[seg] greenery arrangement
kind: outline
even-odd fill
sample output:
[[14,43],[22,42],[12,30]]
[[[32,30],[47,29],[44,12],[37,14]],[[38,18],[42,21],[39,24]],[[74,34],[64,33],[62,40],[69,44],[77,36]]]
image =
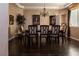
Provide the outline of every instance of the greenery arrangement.
[[18,14],[16,20],[17,24],[20,25],[24,24],[25,19],[24,15]]

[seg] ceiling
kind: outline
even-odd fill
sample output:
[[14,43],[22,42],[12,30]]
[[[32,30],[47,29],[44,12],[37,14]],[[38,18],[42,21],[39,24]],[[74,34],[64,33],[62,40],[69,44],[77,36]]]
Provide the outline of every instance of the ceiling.
[[[20,3],[18,4],[21,8],[22,7],[26,9],[37,9],[40,8],[38,9],[44,8],[44,3]],[[65,8],[71,4],[72,3],[45,3],[45,8],[54,9],[61,9]]]

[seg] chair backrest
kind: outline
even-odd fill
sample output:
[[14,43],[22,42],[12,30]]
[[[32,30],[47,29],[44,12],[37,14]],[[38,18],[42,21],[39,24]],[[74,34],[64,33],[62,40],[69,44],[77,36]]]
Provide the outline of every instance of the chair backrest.
[[31,35],[37,35],[37,25],[29,25],[28,28],[30,36]]
[[60,30],[63,30],[61,31],[66,32],[67,27],[65,23],[63,23],[60,28]]
[[40,28],[40,34],[44,34],[42,35],[48,34],[49,28],[49,26],[47,25],[41,25]]
[[53,32],[50,33],[55,34],[59,34],[60,28],[60,26],[59,25],[55,25],[51,27],[51,31]]

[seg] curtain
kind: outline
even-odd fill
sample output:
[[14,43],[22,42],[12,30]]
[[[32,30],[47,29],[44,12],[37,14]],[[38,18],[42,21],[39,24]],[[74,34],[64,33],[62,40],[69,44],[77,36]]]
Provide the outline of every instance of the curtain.
[[70,35],[70,16],[71,12],[68,8],[68,27],[67,36],[69,39]]

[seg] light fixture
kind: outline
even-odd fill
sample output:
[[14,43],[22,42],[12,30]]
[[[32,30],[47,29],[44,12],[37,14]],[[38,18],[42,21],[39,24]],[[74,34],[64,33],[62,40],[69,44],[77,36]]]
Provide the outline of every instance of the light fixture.
[[44,7],[42,12],[40,12],[40,15],[44,17],[48,16],[49,14],[45,7],[45,3],[44,2]]

